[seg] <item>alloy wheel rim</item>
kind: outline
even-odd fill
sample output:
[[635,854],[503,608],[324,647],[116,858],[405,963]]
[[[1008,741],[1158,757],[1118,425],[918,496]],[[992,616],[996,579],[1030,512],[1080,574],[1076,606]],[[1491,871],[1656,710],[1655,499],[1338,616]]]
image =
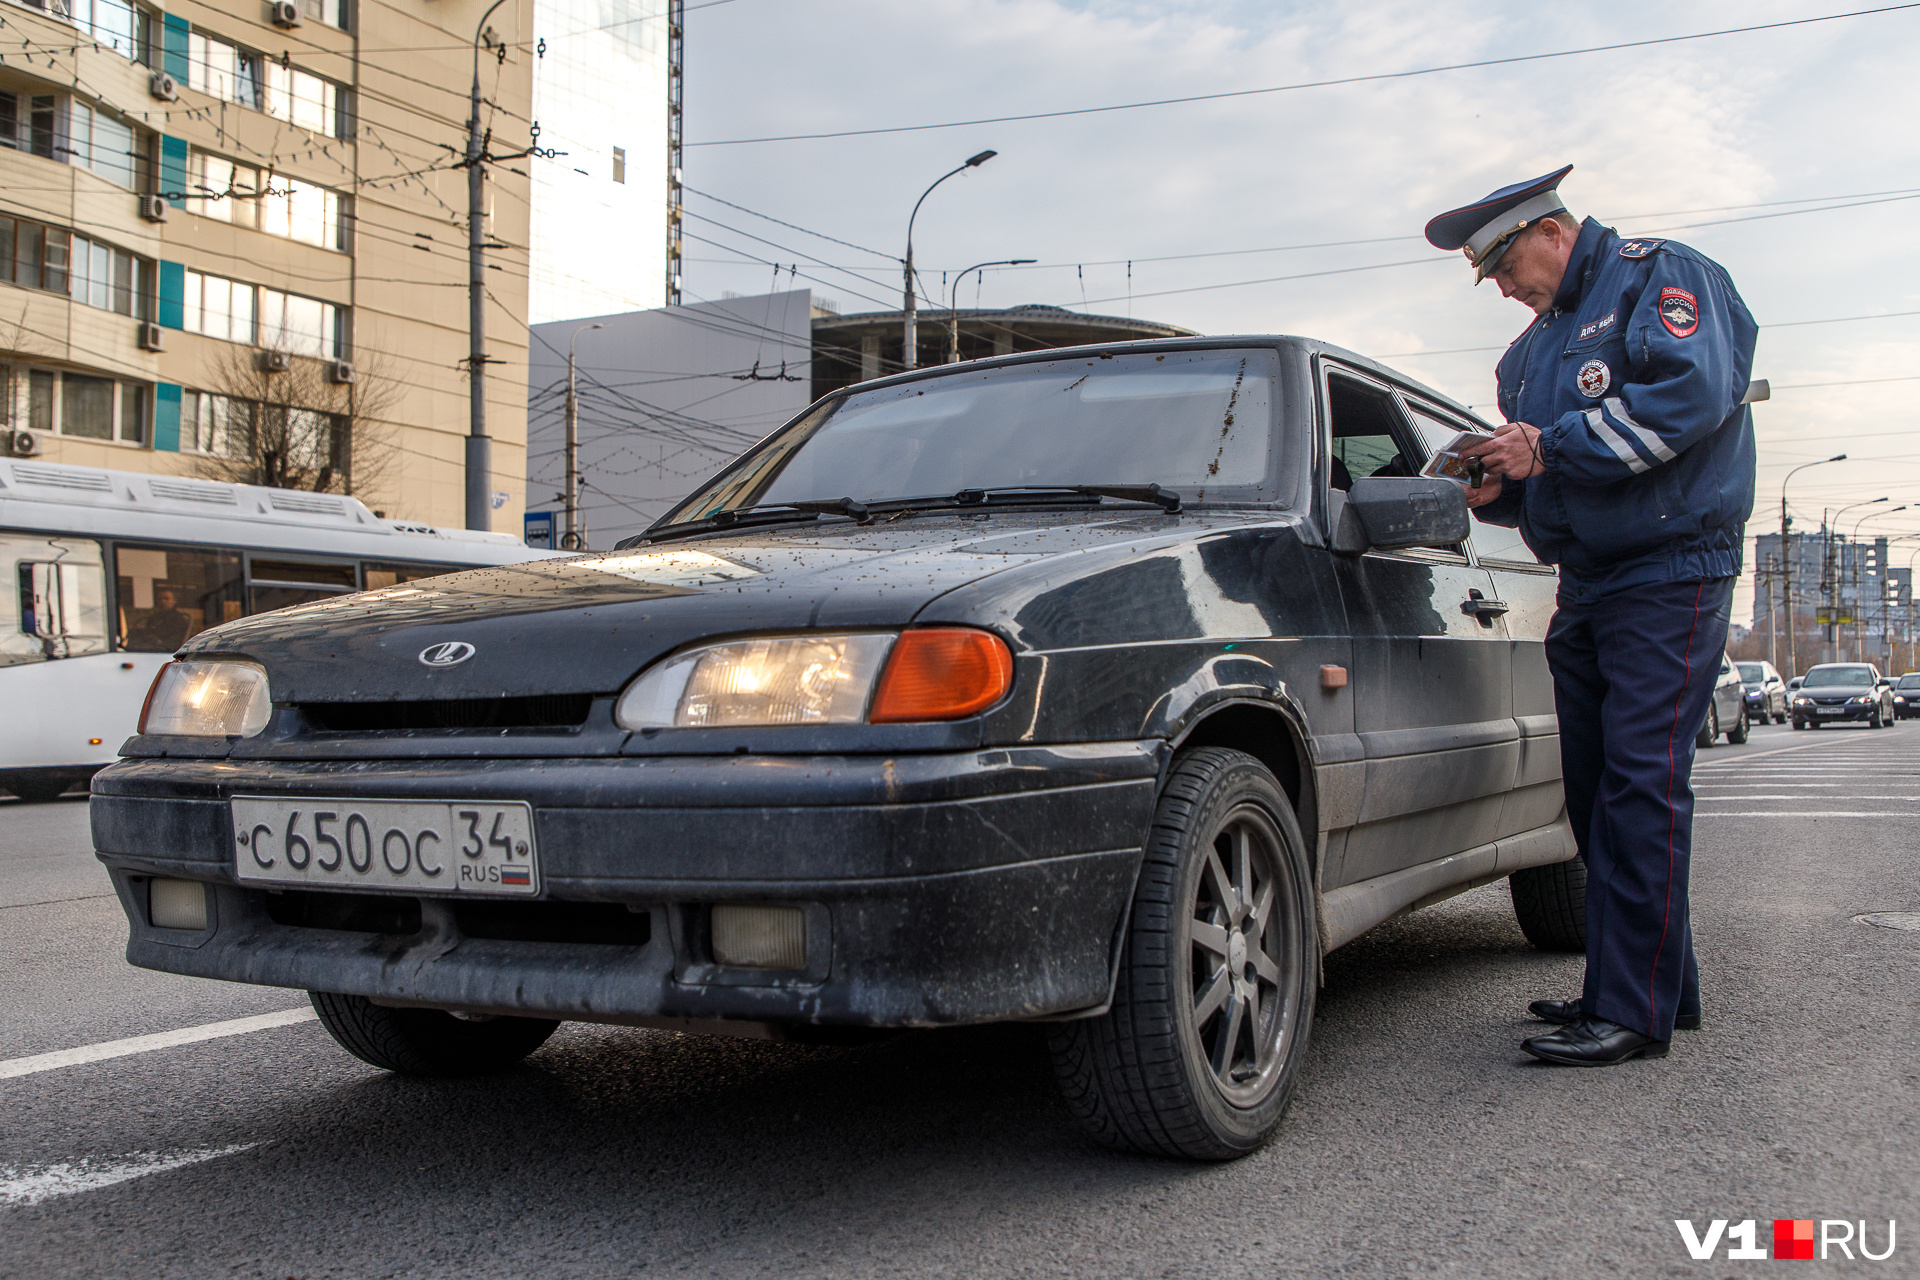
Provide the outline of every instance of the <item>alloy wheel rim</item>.
[[1256,805],[1246,804],[1229,811],[1216,829],[1188,906],[1188,984],[1191,1030],[1201,1057],[1225,1101],[1243,1109],[1256,1105],[1276,1086],[1298,1028],[1305,965],[1292,922],[1298,919],[1299,891],[1273,819]]

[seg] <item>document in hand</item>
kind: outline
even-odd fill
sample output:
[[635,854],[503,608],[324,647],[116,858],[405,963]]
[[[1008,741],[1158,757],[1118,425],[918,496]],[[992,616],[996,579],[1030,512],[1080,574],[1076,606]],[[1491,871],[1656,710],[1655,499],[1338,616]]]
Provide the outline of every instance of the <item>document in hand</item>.
[[1475,431],[1461,431],[1443,447],[1437,450],[1421,471],[1423,476],[1448,478],[1465,485],[1472,485],[1467,459],[1460,455],[1463,450],[1491,440],[1492,434]]

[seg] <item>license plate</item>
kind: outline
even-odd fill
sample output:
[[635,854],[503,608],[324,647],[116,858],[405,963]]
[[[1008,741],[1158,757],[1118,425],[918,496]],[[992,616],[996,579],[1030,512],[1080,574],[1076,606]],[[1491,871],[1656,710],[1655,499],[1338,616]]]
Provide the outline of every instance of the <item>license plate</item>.
[[1844,714],[1845,708],[1820,708],[1816,710],[1816,714],[1823,716],[1831,716]]
[[541,889],[530,807],[527,803],[428,802],[236,796],[231,801],[237,877],[240,881],[350,891],[392,891],[533,896]]

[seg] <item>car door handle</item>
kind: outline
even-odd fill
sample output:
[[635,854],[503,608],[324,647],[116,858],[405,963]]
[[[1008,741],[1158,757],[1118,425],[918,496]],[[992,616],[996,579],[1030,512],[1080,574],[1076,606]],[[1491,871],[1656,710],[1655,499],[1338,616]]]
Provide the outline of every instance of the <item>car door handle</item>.
[[1508,607],[1503,601],[1485,598],[1477,589],[1470,589],[1470,598],[1461,604],[1462,613],[1488,623],[1509,611]]

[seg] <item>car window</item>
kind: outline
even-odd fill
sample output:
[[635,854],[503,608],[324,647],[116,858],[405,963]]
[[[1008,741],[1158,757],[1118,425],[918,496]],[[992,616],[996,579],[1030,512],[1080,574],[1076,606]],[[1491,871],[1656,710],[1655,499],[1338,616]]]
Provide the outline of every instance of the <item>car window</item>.
[[[1545,568],[1526,545],[1518,529],[1487,523],[1476,518],[1470,521],[1469,539],[1480,561],[1504,567]],[[1426,446],[1427,454],[1451,441],[1464,427],[1417,403],[1410,403],[1408,408]]]
[[1113,355],[989,367],[859,391],[829,402],[776,434],[676,509],[670,518],[679,522],[735,507],[851,497],[860,501],[951,495],[969,489],[1157,483],[1203,499],[1224,489],[1251,496],[1270,478],[1275,353],[1250,348]]
[[[1423,435],[1414,431],[1394,396],[1383,387],[1335,373],[1328,377],[1330,447],[1329,486],[1346,491],[1356,479],[1391,476],[1416,477],[1427,458],[1429,444]],[[1454,554],[1464,557],[1464,548],[1456,548]]]
[[1872,671],[1865,667],[1830,665],[1822,665],[1811,669],[1805,678],[1805,685],[1821,687],[1872,687],[1875,682]]
[[1909,690],[1920,689],[1920,674],[1905,674],[1898,680],[1897,688],[1901,690]]
[[1759,663],[1738,663],[1741,678],[1745,681],[1751,683],[1763,683],[1767,678],[1764,666]]

